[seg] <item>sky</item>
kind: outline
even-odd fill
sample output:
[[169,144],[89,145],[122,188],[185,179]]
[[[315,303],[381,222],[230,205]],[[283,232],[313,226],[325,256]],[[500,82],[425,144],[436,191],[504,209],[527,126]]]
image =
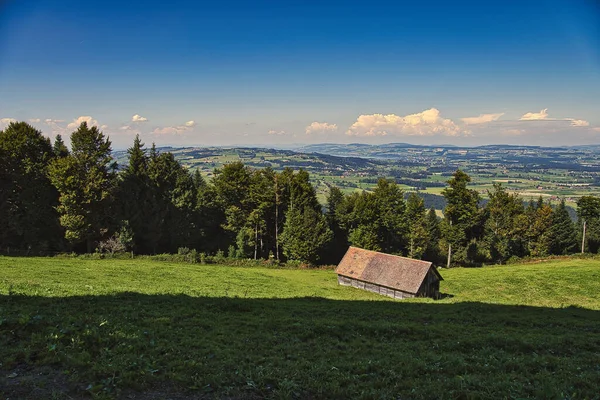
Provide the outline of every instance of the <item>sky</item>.
[[0,0],[0,130],[13,120],[27,121],[51,138],[60,133],[66,139],[82,120],[97,126],[110,138],[116,150],[130,146],[137,133],[148,144],[183,146],[244,145],[259,146],[283,146],[314,143],[393,143],[474,145],[491,144],[571,145],[600,144],[600,0],[494,1],[274,1],[102,1]]

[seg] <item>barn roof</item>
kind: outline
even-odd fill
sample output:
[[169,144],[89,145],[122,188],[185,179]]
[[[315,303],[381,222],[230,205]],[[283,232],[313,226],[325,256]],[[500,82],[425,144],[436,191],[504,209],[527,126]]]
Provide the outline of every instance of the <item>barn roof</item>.
[[439,279],[443,280],[436,268],[432,266],[431,262],[424,261],[372,251],[362,249],[354,247],[350,247],[336,269],[337,274],[351,278],[395,289],[414,294],[416,294],[430,269],[432,269]]

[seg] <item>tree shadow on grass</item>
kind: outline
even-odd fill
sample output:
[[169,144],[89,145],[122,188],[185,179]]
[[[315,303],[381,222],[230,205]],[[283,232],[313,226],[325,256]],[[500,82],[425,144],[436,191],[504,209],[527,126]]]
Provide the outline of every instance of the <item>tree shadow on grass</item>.
[[558,309],[473,303],[426,303],[370,301],[340,301],[318,298],[264,299],[191,297],[184,295],[147,295],[135,293],[123,293],[112,296],[81,296],[58,298],[13,295],[0,297],[0,395],[13,398],[50,398],[95,396],[144,399],[167,398],[464,398],[528,397],[596,398],[600,379],[600,312],[578,308]]

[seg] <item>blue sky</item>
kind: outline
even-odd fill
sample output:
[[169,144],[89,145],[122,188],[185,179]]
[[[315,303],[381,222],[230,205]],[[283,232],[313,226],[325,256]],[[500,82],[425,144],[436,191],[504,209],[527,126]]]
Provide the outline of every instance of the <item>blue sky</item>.
[[12,119],[27,120],[51,137],[58,133],[67,136],[82,119],[102,127],[118,149],[128,146],[138,132],[147,143],[182,145],[282,145],[294,143],[343,142],[385,143],[389,142],[474,144],[505,143],[554,145],[600,143],[600,6],[594,0],[475,2],[448,1],[380,2],[254,1],[184,2],[0,0],[0,128]]

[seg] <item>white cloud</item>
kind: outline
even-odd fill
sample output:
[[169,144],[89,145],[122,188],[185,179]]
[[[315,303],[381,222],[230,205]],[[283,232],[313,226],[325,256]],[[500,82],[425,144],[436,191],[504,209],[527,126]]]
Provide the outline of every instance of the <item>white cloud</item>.
[[180,127],[164,127],[162,128],[156,128],[153,132],[154,134],[159,135],[175,135],[180,133],[184,131],[185,130],[177,129]]
[[33,123],[37,123],[41,122],[41,119],[39,118],[33,118],[29,119],[29,122]]
[[599,132],[600,132],[600,127],[595,127],[597,128],[592,128],[592,130]]
[[69,123],[67,126],[68,129],[75,129],[79,127],[82,122],[86,122],[88,126],[88,127],[95,126],[99,126],[98,121],[93,119],[91,116],[81,116],[73,120],[73,122]]
[[471,117],[461,118],[461,119],[465,124],[469,125],[486,123],[496,121],[502,116],[505,114],[503,113],[494,113],[492,114],[481,114],[477,117]]
[[64,120],[58,120],[48,118],[43,121],[47,124],[55,124],[64,122]]
[[422,112],[405,116],[404,117],[393,114],[384,115],[380,114],[362,115],[358,117],[356,121],[345,134],[355,136],[384,136],[389,134],[393,134],[405,136],[430,136],[434,135],[457,136],[462,134],[467,135],[471,133],[467,130],[463,130],[451,120],[440,117],[440,111],[434,108]]
[[285,131],[281,130],[282,131],[273,130],[269,130],[268,133],[270,135],[285,135],[286,133]]
[[108,128],[108,125],[104,124],[100,126],[100,130],[101,128],[103,130]]
[[145,117],[143,117],[137,114],[134,114],[132,118],[132,122],[146,122],[149,120]]
[[520,119],[521,120],[526,120],[530,121],[531,120],[546,120],[548,116],[547,110],[549,110],[547,108],[542,110],[538,113],[535,113],[529,112],[523,115]]
[[186,122],[182,125],[157,128],[153,131],[153,134],[158,135],[176,135],[192,130],[196,126],[196,122],[192,120]]
[[308,126],[306,128],[306,134],[311,135],[309,134],[315,133],[334,132],[338,130],[338,126],[335,124],[330,124],[326,122],[313,122]]
[[12,122],[16,122],[16,120],[12,118],[1,118],[0,120],[0,124],[8,124]]
[[567,121],[570,121],[570,125],[576,127],[586,127],[590,125],[588,121],[582,120],[580,120],[569,118],[564,119]]
[[552,118],[548,118],[547,108],[542,110],[538,113],[532,113],[530,112],[523,115],[520,119],[522,121],[569,121],[571,126],[576,127],[586,127],[590,125],[588,121],[578,119],[570,118],[564,118],[560,119]]
[[137,134],[141,134],[141,132],[137,127],[130,125],[124,125],[118,128],[121,133],[126,134],[130,134],[132,135]]

